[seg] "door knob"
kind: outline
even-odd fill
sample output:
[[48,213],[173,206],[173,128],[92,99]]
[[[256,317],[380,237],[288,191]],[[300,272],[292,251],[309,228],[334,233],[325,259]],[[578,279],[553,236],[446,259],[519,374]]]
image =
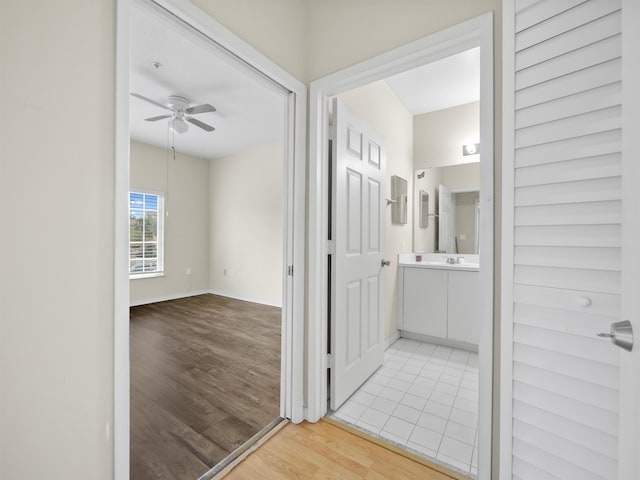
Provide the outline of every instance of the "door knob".
[[597,336],[606,338],[610,338],[612,343],[627,351],[631,351],[633,346],[633,331],[631,322],[627,320],[623,321],[617,322],[611,324],[610,333],[598,333]]
[[390,266],[390,261],[388,260],[383,260],[385,259],[381,260],[381,265],[382,267],[386,266]]

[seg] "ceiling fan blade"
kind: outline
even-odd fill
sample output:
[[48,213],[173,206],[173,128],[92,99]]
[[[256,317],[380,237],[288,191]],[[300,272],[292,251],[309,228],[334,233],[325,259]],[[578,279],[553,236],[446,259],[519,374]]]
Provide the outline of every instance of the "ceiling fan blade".
[[215,112],[216,110],[217,109],[213,106],[209,104],[205,104],[197,106],[196,106],[185,109],[185,113],[190,114],[196,114],[210,112]]
[[216,129],[215,128],[209,125],[194,118],[188,117],[187,116],[186,120],[196,126],[200,128],[209,132],[210,132]]
[[168,106],[164,105],[137,93],[131,93],[131,96],[133,96],[140,99],[150,103],[159,107],[168,110],[172,110]]
[[170,114],[166,114],[168,115],[163,115],[147,118],[146,117],[145,121],[156,121],[169,118],[173,116]]

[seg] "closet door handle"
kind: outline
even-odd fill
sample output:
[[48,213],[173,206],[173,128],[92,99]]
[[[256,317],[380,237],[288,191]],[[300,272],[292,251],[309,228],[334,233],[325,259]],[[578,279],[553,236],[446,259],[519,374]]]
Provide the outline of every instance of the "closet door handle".
[[613,344],[627,351],[631,351],[633,347],[633,331],[631,322],[627,320],[623,321],[617,322],[611,324],[610,333],[598,333],[597,337],[609,338]]
[[390,262],[391,261],[387,260],[382,259],[381,262],[381,267],[390,266]]

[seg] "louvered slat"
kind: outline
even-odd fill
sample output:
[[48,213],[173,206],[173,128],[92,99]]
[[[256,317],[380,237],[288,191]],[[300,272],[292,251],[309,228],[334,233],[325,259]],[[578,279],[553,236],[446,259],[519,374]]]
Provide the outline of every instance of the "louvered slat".
[[515,458],[513,464],[513,480],[537,479],[538,480],[564,480],[550,472],[546,472],[542,470],[537,466],[518,458]]
[[514,417],[520,419],[536,418],[536,425],[558,437],[574,443],[586,449],[591,450],[594,454],[607,456],[609,461],[617,456],[617,440],[615,436],[600,431],[562,417],[537,408],[522,402],[516,401],[514,404]]
[[542,226],[565,225],[584,225],[617,224],[620,222],[621,209],[621,201],[611,201],[609,202],[596,202],[544,205],[522,206],[516,208],[515,213],[514,222],[516,226]]
[[542,23],[532,26],[516,35],[515,49],[517,52],[562,34],[569,30],[577,28],[586,24],[592,21],[619,10],[619,6],[609,0],[591,0],[574,7],[555,16]]
[[515,28],[516,32],[520,32],[551,18],[586,1],[584,0],[544,0],[533,4],[526,2],[518,2],[517,6],[515,22]]
[[547,122],[581,115],[596,110],[600,110],[621,104],[621,82],[616,82],[601,86],[549,101],[521,109],[516,112],[515,120],[516,128],[522,128],[536,125],[542,121]]
[[514,361],[543,369],[552,370],[562,375],[572,377],[586,382],[599,384],[612,389],[617,389],[618,385],[617,370],[614,366],[608,365],[588,359],[579,358],[545,348],[534,347],[521,344],[514,356]]
[[610,177],[616,177],[621,175],[621,157],[620,153],[613,153],[606,155],[599,155],[591,157],[570,160],[518,168],[515,173],[515,186],[520,187],[568,182],[573,181],[586,180]]
[[515,138],[516,148],[520,148],[547,143],[604,132],[621,128],[621,108],[619,105],[613,107],[597,110],[587,113],[570,117],[538,124],[530,127],[521,128],[517,130]]
[[619,272],[621,267],[620,256],[620,250],[615,248],[566,247],[534,246],[517,246],[514,251],[515,263],[519,265],[557,267],[561,267],[573,269],[588,269],[598,271],[602,270]]
[[[543,306],[536,304],[519,303],[515,305],[514,309],[518,319],[518,325],[526,325],[547,330],[551,332],[568,333],[593,339],[593,331],[600,331],[611,323],[614,318],[600,313],[594,313],[591,308],[587,308],[574,302],[575,309],[565,308],[572,303],[569,299],[566,305],[553,304],[549,306]],[[613,362],[607,362],[606,367],[611,366]],[[544,346],[544,350],[551,350],[548,346]],[[593,365],[592,361],[589,365]],[[613,380],[617,381],[617,377]]]
[[516,71],[515,80],[516,89],[524,88],[572,73],[589,67],[589,66],[619,58],[621,46],[621,35],[617,35],[593,44],[589,44],[579,49],[535,65],[517,72]]
[[514,327],[514,343],[548,349],[559,352],[579,358],[583,358],[587,360],[596,361],[609,365],[617,365],[617,356],[611,354],[606,343],[601,341],[594,335],[590,337],[576,335],[572,332],[562,332],[554,331],[522,324],[516,324]]
[[557,226],[531,226],[517,227],[514,234],[515,245],[542,246],[561,246],[584,247],[612,247],[619,248],[621,244],[620,235],[620,225],[559,225]]
[[[525,304],[556,308],[558,309],[584,312],[586,308],[584,301],[586,292],[578,291],[562,290],[544,287],[540,287],[523,285],[514,285],[514,300],[516,304],[520,303]],[[588,306],[589,313],[595,315],[605,315],[615,318],[619,317],[620,307],[620,302],[619,295],[601,294],[596,294],[592,293],[587,296],[590,302]]]
[[515,65],[516,71],[533,66],[553,58],[561,56],[578,49],[584,47],[584,38],[589,37],[592,43],[607,39],[618,34],[621,20],[620,12],[618,11],[585,24],[576,27],[519,52],[517,56]]
[[536,407],[542,410],[564,417],[577,423],[581,423],[591,428],[613,435],[617,435],[617,426],[618,416],[616,412],[611,412],[558,394],[553,392],[530,386],[520,382],[514,382],[513,399]]
[[514,275],[514,279],[515,283],[523,285],[543,286],[556,288],[613,294],[618,293],[620,288],[620,273],[613,271],[604,271],[600,270],[561,268],[537,266],[516,265]]
[[516,207],[525,206],[548,205],[572,203],[595,202],[603,202],[616,201],[621,199],[621,180],[619,176],[593,179],[574,182],[542,184],[533,186],[521,187],[516,190],[515,203]]
[[532,85],[526,88],[519,90],[515,102],[515,108],[518,110],[535,105],[603,86],[612,83],[620,82],[621,78],[621,59],[617,57],[614,59],[587,67],[579,71],[567,73],[566,75],[546,81],[542,83]]
[[612,480],[611,471],[615,472],[616,466],[615,460],[590,449],[583,448],[576,444],[563,439],[533,424],[525,423],[514,419],[514,432],[518,432],[520,438],[526,439],[527,443],[547,453],[547,460],[545,467],[551,471],[560,473],[562,478],[571,479],[589,480],[593,479]]
[[516,168],[536,165],[540,165],[569,160],[594,156],[610,154],[616,154],[620,153],[621,133],[619,129],[595,134],[586,137],[570,138],[565,140],[539,145],[532,145],[528,147],[518,149],[515,159]]
[[544,0],[536,3],[515,1],[514,112],[514,170],[505,174],[513,176],[513,279],[512,476],[523,480],[556,479],[604,480],[617,477],[618,378],[618,352],[595,335],[618,318],[620,310],[621,229],[621,16],[619,0]]

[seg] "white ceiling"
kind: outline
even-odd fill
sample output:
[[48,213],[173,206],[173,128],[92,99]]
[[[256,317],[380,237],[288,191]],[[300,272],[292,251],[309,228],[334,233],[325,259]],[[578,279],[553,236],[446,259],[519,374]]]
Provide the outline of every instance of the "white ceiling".
[[[189,130],[183,134],[173,134],[168,127],[169,119],[149,123],[143,119],[168,113],[167,111],[135,97],[130,97],[130,131],[131,139],[165,148],[173,144],[178,152],[208,159],[224,157],[255,146],[282,141],[284,137],[285,119],[285,99],[283,92],[252,70],[219,50],[209,41],[182,24],[148,7],[133,3],[131,19],[131,92],[138,93],[164,105],[169,95],[179,95],[189,99],[192,106],[207,103],[216,107],[217,111],[195,115],[197,119],[215,127],[215,131],[209,133],[189,123]],[[412,114],[417,115],[479,100],[479,47],[389,78],[387,82]],[[163,65],[158,70],[154,66],[155,61]]]
[[[173,135],[173,143],[177,151],[202,158],[211,159],[230,155],[254,146],[282,141],[285,117],[285,101],[282,93],[257,74],[227,55],[220,52],[207,41],[184,26],[162,16],[147,7],[137,6],[132,8],[131,29],[132,58],[130,90],[165,105],[168,96],[176,94],[188,98],[192,106],[207,103],[216,107],[217,111],[195,115],[197,119],[215,127],[216,131],[208,132],[190,124],[187,133]],[[168,119],[149,123],[143,119],[165,114],[169,112],[135,97],[130,97],[130,131],[131,139],[165,148],[170,145],[172,133],[168,128]],[[152,65],[157,61],[163,66],[158,70]]]
[[480,48],[474,48],[412,70],[386,79],[387,83],[413,115],[417,115],[477,101],[480,97]]

